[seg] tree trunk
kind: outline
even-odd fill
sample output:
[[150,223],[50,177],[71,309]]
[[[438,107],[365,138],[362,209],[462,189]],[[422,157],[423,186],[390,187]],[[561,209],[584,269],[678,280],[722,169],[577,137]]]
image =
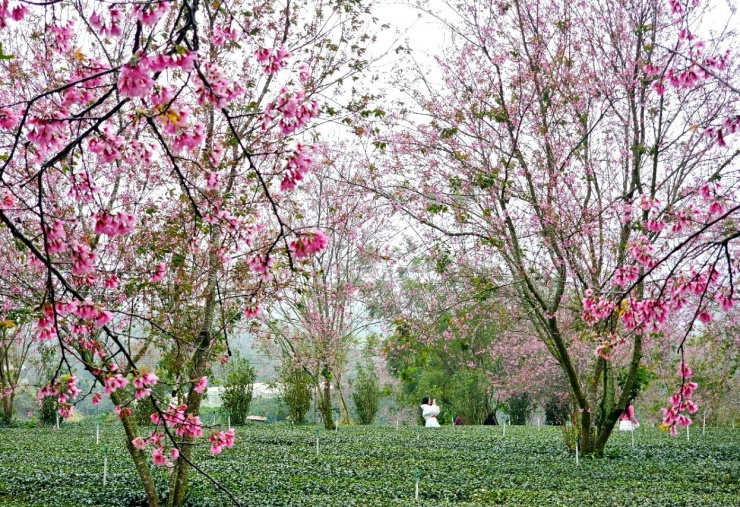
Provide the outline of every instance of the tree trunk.
[[351,425],[351,420],[349,410],[341,385],[340,377],[337,376],[336,386],[339,397],[340,402],[341,420],[342,425]]
[[14,413],[14,397],[15,395],[13,391],[12,393],[3,398],[3,414],[7,421],[11,420]]
[[329,430],[334,429],[334,425],[332,408],[331,387],[331,379],[325,377],[323,385],[320,395],[320,411],[324,423],[325,429]]
[[[180,453],[181,457],[177,459],[171,482],[168,504],[171,507],[181,507],[184,503],[188,481],[189,463],[185,460],[191,460],[193,438],[185,435],[180,441]],[[194,378],[200,378],[206,369],[206,358],[211,345],[211,333],[205,330],[201,333],[197,351],[193,360],[193,368]],[[192,384],[187,399],[187,412],[195,416],[199,415],[203,394],[195,391]],[[204,329],[210,328],[211,323],[208,310],[206,307],[206,317]]]
[[[148,462],[148,454],[143,450],[137,449],[132,442],[137,436],[137,427],[134,418],[129,416],[121,419],[122,424],[125,432],[126,446],[133,460],[136,469],[145,492],[147,503],[149,507],[160,507],[160,501],[151,472]],[[112,400],[116,405],[120,405],[124,401],[120,392],[114,392],[110,395]]]

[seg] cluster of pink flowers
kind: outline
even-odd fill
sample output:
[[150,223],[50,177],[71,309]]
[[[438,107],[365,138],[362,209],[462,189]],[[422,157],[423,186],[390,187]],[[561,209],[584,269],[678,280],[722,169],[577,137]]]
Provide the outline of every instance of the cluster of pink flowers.
[[328,237],[320,231],[315,231],[315,232],[305,235],[290,243],[289,247],[297,259],[301,259],[317,253],[324,249],[328,243]]
[[72,257],[73,263],[72,272],[74,275],[81,276],[90,273],[94,270],[94,263],[97,257],[96,253],[91,251],[89,246],[85,244],[81,244],[77,243],[72,246]]
[[249,265],[251,269],[254,273],[260,274],[262,278],[266,281],[271,279],[270,269],[274,262],[274,258],[270,257],[269,256],[266,262],[264,256],[255,256],[249,261]]
[[166,263],[159,263],[156,267],[155,271],[150,278],[148,282],[155,283],[161,281],[164,277],[166,273]]
[[736,133],[740,128],[740,115],[737,115],[726,118],[723,122],[721,127],[713,128],[709,128],[706,130],[707,134],[715,138],[715,140],[719,146],[724,147],[728,146],[725,140],[726,136]]
[[148,438],[137,437],[131,441],[134,447],[140,450],[144,450],[148,445],[152,445],[155,447],[152,452],[152,458],[155,465],[172,467],[173,465],[172,461],[177,460],[179,456],[179,448],[173,447],[170,451],[171,462],[166,456],[165,453],[166,451],[163,442],[165,437],[161,433],[153,432]]
[[304,176],[311,168],[313,164],[312,153],[313,155],[313,148],[304,146],[302,143],[297,143],[296,147],[292,154],[288,159],[285,171],[285,175],[281,183],[281,191],[293,190],[296,186],[297,182],[302,180]]
[[[74,300],[67,303],[60,301],[55,304],[56,313],[61,317],[71,314],[73,314],[80,319],[96,325],[95,326],[100,328],[112,320],[112,313],[104,309],[99,305],[92,302],[91,298],[87,298],[81,302]],[[73,326],[73,332],[83,332],[87,330],[87,327],[77,327]]]
[[211,43],[217,46],[223,45],[228,41],[235,41],[238,37],[238,32],[233,28],[229,26],[224,26],[220,24],[216,24],[213,28],[211,38]]
[[217,189],[220,183],[221,174],[217,172],[211,172],[207,174],[206,189],[211,190]]
[[229,448],[233,447],[235,439],[235,430],[232,428],[227,431],[220,431],[211,435],[209,439],[211,443],[211,453],[215,456],[221,453],[224,447]]
[[240,95],[244,93],[244,89],[237,83],[228,79],[218,68],[210,64],[205,64],[202,69],[206,79],[206,83],[199,79],[199,84],[195,91],[198,104],[201,105],[211,104],[220,109],[227,107],[230,103]]
[[122,159],[122,152],[124,148],[124,139],[122,136],[116,135],[106,129],[104,137],[96,138],[91,139],[88,143],[88,147],[90,151],[97,154],[100,161],[104,163],[111,163],[111,162]]
[[172,149],[174,153],[180,153],[184,148],[192,152],[196,151],[200,146],[204,138],[205,126],[198,122],[191,133],[182,128],[172,141]]
[[134,229],[135,219],[134,215],[126,212],[110,213],[102,211],[95,214],[94,217],[96,220],[94,231],[99,234],[104,234],[111,237],[118,235],[123,235],[131,233]]
[[78,381],[77,376],[67,376],[60,379],[54,384],[50,384],[43,387],[38,391],[36,398],[39,400],[49,396],[57,396],[57,402],[59,406],[58,412],[62,417],[66,419],[71,417],[71,411],[72,407],[70,401],[76,398],[81,393],[77,385]]
[[127,378],[120,373],[117,373],[117,368],[115,364],[110,366],[110,371],[106,377],[104,381],[105,389],[104,388],[105,393],[109,395],[119,389],[123,389],[127,386],[129,382]]
[[612,355],[618,346],[625,344],[626,340],[624,337],[620,337],[610,332],[607,336],[599,336],[596,340],[600,343],[596,348],[594,354],[598,357],[602,357],[609,362],[612,358]]
[[270,74],[277,72],[287,65],[287,60],[291,55],[282,45],[279,48],[275,49],[262,48],[255,51],[256,60],[263,65],[264,72]]
[[47,27],[48,31],[52,36],[50,47],[60,52],[62,52],[70,50],[70,42],[74,34],[74,20],[70,19],[65,25],[52,25]]
[[692,414],[697,411],[697,405],[689,399],[698,386],[695,382],[689,381],[692,375],[692,370],[682,361],[679,366],[679,374],[682,378],[682,386],[669,399],[670,406],[662,409],[664,417],[662,424],[663,429],[670,429],[671,435],[676,435],[677,431],[677,426],[686,426],[690,425],[692,421],[685,413]]
[[279,113],[278,123],[283,135],[290,135],[307,124],[311,120],[317,117],[319,112],[319,102],[315,100],[305,101],[303,91],[298,91],[293,93],[283,88],[277,100],[273,103],[268,104],[262,117],[262,126],[265,131],[275,119],[276,114]]
[[153,26],[170,10],[170,3],[166,1],[160,1],[153,5],[151,3],[145,4],[139,4],[134,7],[133,12],[137,19],[147,26]]
[[629,309],[622,313],[621,318],[623,324],[627,329],[640,331],[657,332],[667,320],[668,314],[668,309],[666,303],[661,300],[648,300],[636,301],[630,298],[629,303]]
[[194,391],[201,393],[206,389],[208,381],[207,377],[203,376],[196,383],[194,387]]
[[643,235],[638,235],[628,244],[628,253],[639,263],[648,268],[652,268],[656,262],[653,257],[654,248],[648,239],[648,238]]
[[67,245],[66,236],[66,232],[64,228],[64,224],[60,221],[55,221],[51,227],[47,226],[46,231],[46,240],[48,253],[57,253],[66,250]]
[[585,294],[586,296],[582,302],[583,306],[582,315],[583,321],[590,325],[593,325],[610,315],[614,308],[614,303],[602,296],[596,297],[592,296],[592,290],[588,289]]
[[122,33],[120,25],[124,18],[123,13],[120,9],[115,6],[110,6],[108,12],[110,21],[107,24],[96,11],[89,18],[91,26],[104,38],[111,37],[118,37]]
[[127,64],[122,67],[119,74],[118,87],[121,96],[128,97],[146,97],[150,92],[154,84],[154,81],[149,74],[148,70],[143,64],[135,65]]
[[125,97],[146,97],[151,94],[154,83],[153,74],[168,69],[179,69],[183,71],[189,71],[193,69],[197,55],[193,52],[187,52],[183,54],[155,54],[135,57],[127,64],[121,68],[118,81],[118,88],[121,95]]
[[700,296],[708,290],[710,283],[715,283],[719,278],[719,273],[711,268],[704,272],[699,272],[693,268],[689,274],[680,273],[671,279],[669,289],[671,308],[676,311],[680,310],[688,303],[690,295]]
[[24,17],[28,10],[25,6],[21,5],[14,6],[11,10],[8,7],[8,0],[3,0],[0,4],[0,30],[7,27],[7,19],[10,18],[16,21],[21,21]]
[[20,117],[16,112],[9,108],[2,107],[4,108],[0,108],[0,127],[10,130],[16,127],[17,124]]
[[52,114],[50,118],[45,118],[34,116],[27,121],[31,128],[27,135],[28,140],[32,142],[39,150],[39,155],[42,156],[48,152],[57,149],[62,146],[66,138],[64,128],[66,124],[65,119],[68,118],[69,112],[63,109],[59,109]]
[[151,394],[151,387],[157,384],[159,379],[154,373],[148,372],[135,378],[133,382],[135,389],[135,398],[140,399],[145,398]]
[[691,204],[687,208],[677,211],[673,216],[673,224],[670,230],[675,233],[680,232],[689,226],[691,220],[696,210]]
[[202,423],[199,417],[186,413],[187,405],[182,404],[178,406],[171,405],[163,414],[161,418],[158,413],[152,413],[150,418],[153,423],[158,425],[164,423],[168,427],[174,428],[177,436],[202,437]]
[[620,268],[616,269],[612,280],[616,285],[623,286],[631,283],[637,280],[639,273],[639,268],[635,265],[630,265]]
[[723,311],[728,312],[734,305],[734,301],[733,294],[731,290],[724,290],[717,293],[715,297],[715,301],[719,304]]
[[252,306],[247,306],[244,311],[244,315],[248,318],[258,318],[261,313],[261,309],[258,305],[254,305]]
[[43,311],[36,324],[37,338],[41,342],[48,341],[57,336],[54,314],[54,308],[50,305],[44,305]]
[[10,189],[6,189],[3,196],[2,200],[0,203],[0,209],[6,210],[11,209],[15,206],[16,202],[14,195]]
[[69,194],[78,202],[89,202],[94,199],[93,194],[99,191],[99,187],[93,184],[89,174],[85,172],[76,174],[72,173],[72,187]]
[[114,413],[116,413],[119,417],[119,418],[123,420],[125,418],[131,415],[132,415],[132,411],[129,407],[125,406],[116,405],[114,408]]

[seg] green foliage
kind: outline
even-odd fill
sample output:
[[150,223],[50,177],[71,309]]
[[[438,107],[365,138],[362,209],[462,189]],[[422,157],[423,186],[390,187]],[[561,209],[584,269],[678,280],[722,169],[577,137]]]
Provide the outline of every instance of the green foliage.
[[571,411],[570,404],[565,400],[557,396],[553,396],[545,403],[545,425],[551,425],[562,426],[569,420]]
[[[629,432],[617,432],[607,446],[605,459],[583,458],[577,467],[573,455],[564,450],[558,428],[511,426],[504,437],[500,426],[465,426],[426,430],[414,427],[342,427],[337,434],[321,432],[321,456],[315,454],[315,427],[278,424],[238,428],[235,447],[212,459],[207,445],[194,446],[193,459],[218,481],[232,490],[241,504],[274,507],[344,506],[395,507],[414,505],[414,470],[420,470],[419,504],[443,507],[592,505],[615,506],[740,506],[740,432],[724,428],[708,428],[706,436],[693,432],[690,443],[653,428],[640,428],[635,435],[637,446],[632,451]],[[4,428],[0,444],[0,504],[15,507],[143,506],[144,500],[133,464],[126,453],[120,422],[100,425],[101,445],[96,446],[94,424],[66,424],[59,431],[49,428]],[[193,473],[186,503],[189,507],[225,507],[233,505],[207,478]],[[170,477],[165,467],[153,467],[156,488],[164,494]],[[108,448],[108,484],[102,487],[102,465],[106,444]]]
[[[151,414],[155,412],[154,406],[149,396],[141,399],[131,402],[132,414],[139,426],[148,426],[152,425],[151,418]],[[161,381],[152,388],[153,394],[160,400],[166,399],[170,392],[170,388]]]
[[307,414],[311,406],[312,396],[311,390],[312,386],[312,381],[310,377],[304,370],[297,368],[284,367],[281,373],[280,378],[283,389],[283,399],[288,408],[289,419],[295,424],[301,424],[305,422]]
[[239,425],[244,423],[248,414],[253,395],[253,385],[256,378],[256,374],[253,367],[246,358],[235,358],[230,361],[227,373],[226,381],[224,385],[224,389],[221,395],[223,410],[230,414],[233,423]]
[[372,424],[375,417],[378,411],[381,397],[382,396],[379,379],[375,372],[372,363],[364,365],[359,365],[357,369],[357,376],[352,385],[353,388],[352,397],[360,424],[365,425]]
[[49,396],[42,399],[39,417],[40,422],[45,425],[56,425],[58,405],[56,398]]
[[510,424],[517,425],[525,425],[527,421],[532,415],[536,407],[530,395],[526,392],[513,394],[507,401],[508,413],[510,417]]
[[[629,400],[634,400],[638,394],[647,388],[650,383],[657,378],[657,375],[653,372],[647,369],[645,365],[641,365],[637,368],[635,377],[630,394]],[[618,376],[618,385],[622,389],[627,379],[626,371],[622,371]]]

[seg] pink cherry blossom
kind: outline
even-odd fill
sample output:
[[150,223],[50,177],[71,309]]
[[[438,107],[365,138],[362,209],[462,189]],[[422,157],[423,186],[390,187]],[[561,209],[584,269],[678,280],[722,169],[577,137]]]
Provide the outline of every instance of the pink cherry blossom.
[[207,376],[206,378],[205,376],[200,378],[194,387],[194,390],[199,393],[202,393],[206,388],[208,381]]

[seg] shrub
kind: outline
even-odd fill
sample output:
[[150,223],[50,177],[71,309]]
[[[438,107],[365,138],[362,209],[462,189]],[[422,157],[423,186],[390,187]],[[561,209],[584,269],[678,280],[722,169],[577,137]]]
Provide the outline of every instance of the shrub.
[[230,362],[224,387],[221,397],[223,409],[231,416],[232,423],[237,424],[244,424],[245,420],[248,415],[253,396],[253,386],[256,376],[254,369],[247,359],[243,358],[235,358]]
[[531,416],[535,407],[532,399],[528,392],[523,392],[512,395],[507,402],[511,425],[525,425],[527,421]]
[[553,396],[547,402],[545,406],[545,424],[550,425],[557,425],[559,426],[564,425],[570,416],[570,410],[569,403],[564,399]]
[[39,418],[40,422],[44,425],[55,425],[57,420],[57,416],[58,404],[56,399],[52,396],[48,396],[42,399]]
[[357,376],[352,385],[353,387],[352,398],[360,424],[365,425],[373,424],[372,423],[379,409],[379,403],[382,396],[379,379],[374,370],[372,364],[369,363],[365,365],[359,365],[357,371]]
[[306,421],[306,415],[310,409],[312,396],[311,391],[312,383],[311,378],[303,369],[288,366],[283,368],[280,378],[282,384],[283,398],[288,408],[289,416],[291,420],[294,424],[300,424]]

